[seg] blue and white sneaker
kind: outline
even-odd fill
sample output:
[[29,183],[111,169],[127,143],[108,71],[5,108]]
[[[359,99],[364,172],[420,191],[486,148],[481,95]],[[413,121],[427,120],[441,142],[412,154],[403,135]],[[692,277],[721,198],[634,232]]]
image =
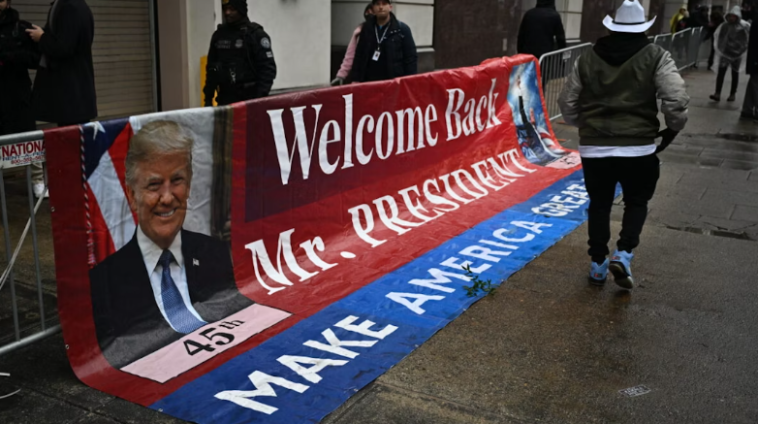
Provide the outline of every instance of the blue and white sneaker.
[[599,286],[603,286],[605,283],[607,278],[609,266],[609,261],[610,260],[606,259],[602,264],[598,264],[594,261],[591,262],[591,269],[589,277],[589,283],[593,285]]
[[623,288],[628,289],[635,288],[630,265],[635,254],[624,251],[619,251],[617,250],[611,258],[609,267],[609,271],[613,274],[616,284]]

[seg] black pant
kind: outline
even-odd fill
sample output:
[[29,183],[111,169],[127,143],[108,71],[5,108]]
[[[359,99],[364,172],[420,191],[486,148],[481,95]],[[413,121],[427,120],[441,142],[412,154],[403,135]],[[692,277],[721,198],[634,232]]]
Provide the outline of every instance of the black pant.
[[609,254],[608,243],[611,237],[610,228],[610,216],[617,183],[620,183],[623,191],[625,208],[619,240],[617,244],[618,249],[630,252],[639,245],[639,238],[647,216],[647,206],[654,193],[660,173],[658,157],[654,154],[641,157],[582,158],[586,187],[590,198],[589,215],[589,255],[595,260],[600,260]]
[[711,69],[714,63],[715,55],[715,48],[713,40],[711,42],[711,49],[708,60],[708,69]]
[[[726,73],[729,67],[719,67],[717,76],[716,95],[719,96],[721,95]],[[735,96],[737,92],[739,81],[739,71],[732,69],[732,73],[731,86],[730,96]]]

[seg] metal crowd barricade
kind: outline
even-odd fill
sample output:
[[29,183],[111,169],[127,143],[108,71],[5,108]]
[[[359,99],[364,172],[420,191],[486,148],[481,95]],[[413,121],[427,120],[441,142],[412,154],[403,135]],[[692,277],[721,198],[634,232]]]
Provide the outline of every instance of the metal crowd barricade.
[[[3,161],[0,165],[0,207],[2,211],[3,243],[5,262],[1,268],[3,272],[0,282],[0,356],[61,331],[57,321],[57,313],[46,311],[45,302],[45,293],[41,274],[38,236],[37,213],[44,202],[44,197],[36,201],[33,192],[32,165],[2,169],[10,163]],[[42,131],[32,132],[0,137],[0,149],[2,149],[2,160],[7,158],[19,149],[13,150],[11,146],[44,140]],[[9,220],[13,219],[18,227],[24,226],[16,219],[22,216],[21,223],[28,212],[29,216],[19,237],[12,241]],[[31,237],[33,263],[29,263],[28,249],[24,255],[20,255],[24,246],[28,247],[28,236]],[[10,179],[13,190],[9,201],[8,183]],[[47,172],[43,165],[43,178],[47,187]],[[25,184],[12,184],[17,181],[25,176]],[[23,198],[23,185],[26,185],[26,202]],[[42,252],[49,258],[53,258],[53,252]],[[25,310],[19,311],[20,302],[25,306]],[[16,279],[19,274],[25,275],[25,279]],[[28,210],[23,203],[28,203]],[[21,228],[14,228],[14,233]],[[46,246],[53,246],[50,241]],[[18,269],[21,261],[22,267]]]
[[[543,89],[547,111],[550,121],[562,117],[558,104],[558,99],[563,88],[566,80],[576,61],[580,56],[591,49],[593,45],[589,43],[547,53],[540,58],[540,66],[542,74]],[[652,42],[670,52],[677,66],[680,71],[695,65],[699,59],[699,52],[702,40],[702,27],[679,32],[675,34],[665,34],[648,37]]]
[[539,59],[544,97],[546,106],[550,120],[556,119],[561,116],[560,110],[558,106],[558,99],[562,91],[567,79],[574,67],[576,60],[583,54],[591,49],[593,45],[590,43],[587,43],[555,51],[542,55]]
[[670,52],[679,70],[683,69],[688,66],[690,40],[692,33],[692,29],[688,29],[676,33],[672,36],[672,40]]
[[662,47],[666,50],[669,51],[671,50],[672,38],[672,34],[668,33],[670,34],[663,34],[655,36],[654,40],[654,44],[658,45]]
[[703,27],[699,27],[693,29],[690,37],[688,49],[689,55],[687,62],[687,66],[696,66],[699,61],[700,52],[700,48],[702,41],[702,35]]

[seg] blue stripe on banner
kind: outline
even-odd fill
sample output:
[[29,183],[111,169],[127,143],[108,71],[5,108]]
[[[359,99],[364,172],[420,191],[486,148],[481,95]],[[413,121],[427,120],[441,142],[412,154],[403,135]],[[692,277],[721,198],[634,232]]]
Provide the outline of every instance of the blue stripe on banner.
[[482,280],[490,280],[498,285],[579,226],[585,220],[588,201],[580,170],[554,184],[527,201],[503,212],[381,278],[200,378],[184,386],[150,407],[174,416],[199,423],[241,424],[246,423],[315,423],[337,408],[351,396],[391,368],[482,297],[468,297],[463,287],[469,284],[461,267],[467,260]]

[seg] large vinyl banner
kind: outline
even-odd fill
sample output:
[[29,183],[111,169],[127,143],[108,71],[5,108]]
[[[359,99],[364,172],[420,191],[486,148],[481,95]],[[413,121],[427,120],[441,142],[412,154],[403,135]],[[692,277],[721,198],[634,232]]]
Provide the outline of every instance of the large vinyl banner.
[[561,149],[547,120],[538,84],[540,72],[533,57],[519,56],[488,61],[480,66],[421,75],[397,80],[284,95],[223,108],[188,110],[90,124],[47,132],[45,139],[49,164],[60,315],[69,358],[77,377],[92,387],[180,418],[199,423],[316,423],[427,340],[476,301],[469,288],[473,277],[499,284],[584,221],[587,198],[576,152]]

